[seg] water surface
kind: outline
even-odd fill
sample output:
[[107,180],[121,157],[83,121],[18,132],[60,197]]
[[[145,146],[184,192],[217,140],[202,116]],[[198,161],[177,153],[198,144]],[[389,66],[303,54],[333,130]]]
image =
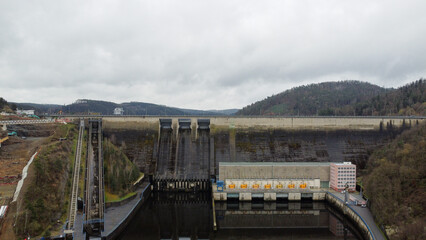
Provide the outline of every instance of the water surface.
[[130,224],[121,235],[119,239],[225,239],[346,239],[362,239],[358,230],[346,219],[324,202],[276,202],[272,203],[262,202],[245,203],[241,202],[215,202],[216,209],[217,231],[213,231],[213,224],[212,203],[209,194],[191,194],[185,193],[173,194],[167,193],[160,194],[154,193],[141,208]]

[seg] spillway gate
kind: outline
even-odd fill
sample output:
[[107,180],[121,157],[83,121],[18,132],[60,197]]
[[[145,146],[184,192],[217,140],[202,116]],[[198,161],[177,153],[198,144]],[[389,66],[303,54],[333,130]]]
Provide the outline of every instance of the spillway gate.
[[160,132],[158,141],[157,160],[155,172],[151,179],[153,190],[160,191],[203,191],[211,189],[210,178],[210,126],[210,119],[197,119],[196,123],[191,122],[191,119],[178,119],[178,125],[173,127],[172,119],[160,119]]

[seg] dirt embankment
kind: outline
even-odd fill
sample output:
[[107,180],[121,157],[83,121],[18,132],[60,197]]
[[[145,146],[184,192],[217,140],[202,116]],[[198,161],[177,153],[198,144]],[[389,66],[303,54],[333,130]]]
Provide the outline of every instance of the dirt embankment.
[[[4,144],[0,150],[0,178],[0,196],[6,203],[11,201],[17,185],[17,183],[21,177],[23,167],[24,168],[31,156],[40,147],[44,140],[44,138],[33,138],[21,139],[17,137],[12,137]],[[17,204],[13,202],[9,207],[8,213],[3,224],[2,229],[0,229],[0,240],[9,240],[17,239],[13,230],[14,219],[12,213],[16,212]],[[23,188],[26,188],[26,181]]]
[[2,146],[0,149],[0,177],[12,176],[16,176],[22,173],[22,169],[26,164],[31,156],[42,143],[45,138],[32,138],[22,139],[18,137],[10,137]]
[[[13,197],[17,184],[21,177],[22,170],[25,166],[31,157],[45,142],[48,136],[53,134],[57,125],[49,124],[38,124],[36,125],[21,125],[17,128],[8,128],[8,132],[15,130],[18,130],[18,136],[10,136],[8,140],[2,143],[2,147],[0,149],[0,200],[6,203],[9,203]],[[17,213],[17,208],[22,208],[22,194],[17,202],[9,205],[8,213],[0,230],[0,240],[6,239],[9,240],[17,239],[15,235],[13,226],[15,223],[14,213]],[[28,188],[28,184],[33,178],[34,174],[30,167],[27,178],[24,182],[22,190],[24,193]],[[7,135],[7,131],[2,131],[3,136]]]
[[19,137],[47,137],[52,135],[58,125],[57,123],[52,123],[48,124],[38,124],[18,125],[8,125],[7,128],[9,132],[15,131]]

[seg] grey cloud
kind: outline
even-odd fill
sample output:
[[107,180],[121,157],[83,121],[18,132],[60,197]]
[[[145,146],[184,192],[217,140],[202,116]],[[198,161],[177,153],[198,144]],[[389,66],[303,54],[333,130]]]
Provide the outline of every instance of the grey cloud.
[[[370,81],[381,86],[398,86],[426,75],[426,49],[423,45],[426,39],[426,17],[422,12],[426,5],[425,1],[388,1],[384,2],[360,1],[355,2],[329,1],[207,1],[68,1],[25,1],[0,1],[0,80],[2,96],[11,101],[54,103],[69,103],[81,97],[117,101],[145,101],[181,107],[209,109],[239,107],[303,83],[352,79]],[[33,95],[31,91],[37,91],[43,94]]]

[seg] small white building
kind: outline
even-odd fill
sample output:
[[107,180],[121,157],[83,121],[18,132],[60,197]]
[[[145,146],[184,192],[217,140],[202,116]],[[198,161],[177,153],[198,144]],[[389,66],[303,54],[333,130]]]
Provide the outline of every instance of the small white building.
[[17,109],[16,112],[18,115],[34,115],[35,110],[29,110]]
[[115,108],[114,111],[114,115],[123,115],[124,111],[123,108]]

